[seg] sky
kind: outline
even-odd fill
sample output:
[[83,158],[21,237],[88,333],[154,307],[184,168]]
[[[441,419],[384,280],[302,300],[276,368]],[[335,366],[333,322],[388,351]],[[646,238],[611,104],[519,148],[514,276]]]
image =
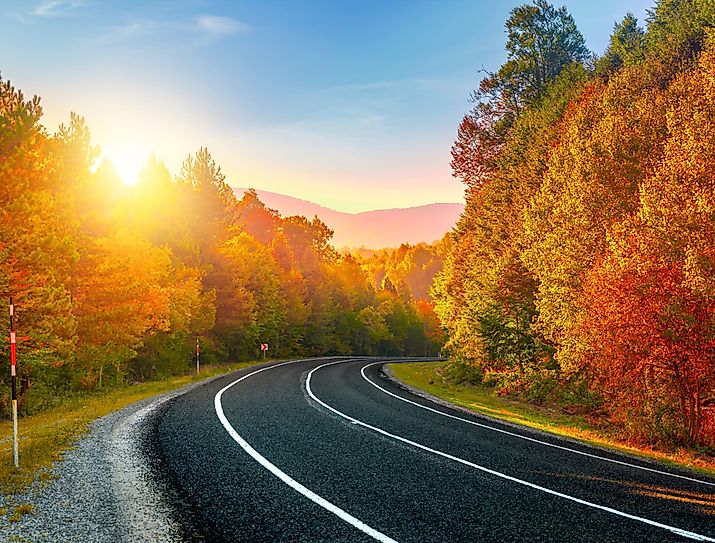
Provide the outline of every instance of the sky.
[[[319,0],[207,1],[0,0],[0,73],[28,96],[40,95],[45,113],[43,122],[51,132],[68,121],[71,110],[85,117],[103,157],[109,158],[126,182],[132,182],[151,153],[165,162],[171,173],[178,173],[182,160],[203,146],[208,148],[232,186],[249,187],[288,194],[345,212],[463,201],[463,185],[451,176],[450,151],[459,121],[470,108],[469,93],[479,84],[481,69],[496,71],[506,58],[504,24],[511,9],[525,1],[469,0]],[[564,4],[572,15],[592,52],[603,54],[615,22],[631,11],[642,23],[655,0],[571,0]]]

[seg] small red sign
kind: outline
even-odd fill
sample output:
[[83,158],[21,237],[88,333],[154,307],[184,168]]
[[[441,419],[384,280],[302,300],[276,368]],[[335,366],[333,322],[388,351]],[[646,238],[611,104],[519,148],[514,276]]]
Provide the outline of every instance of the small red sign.
[[263,351],[267,351],[268,349],[268,343],[262,343],[261,346],[261,350]]

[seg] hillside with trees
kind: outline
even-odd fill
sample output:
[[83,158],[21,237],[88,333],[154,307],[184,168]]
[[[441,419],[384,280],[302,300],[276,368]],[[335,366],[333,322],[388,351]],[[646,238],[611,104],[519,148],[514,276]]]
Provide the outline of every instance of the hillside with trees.
[[473,108],[461,123],[452,150],[454,175],[466,184],[467,206],[452,237],[452,248],[433,288],[437,312],[449,334],[448,348],[461,375],[493,385],[502,393],[582,412],[600,419],[634,442],[709,447],[715,446],[715,94],[715,4],[708,0],[660,0],[650,12],[644,29],[630,13],[615,26],[606,53],[599,59],[587,51],[583,38],[568,11],[538,0],[514,9],[507,23],[507,61],[497,72],[486,75],[473,95]]
[[445,259],[449,251],[451,238],[447,234],[443,239],[432,244],[420,243],[415,245],[403,244],[396,249],[371,250],[367,249],[354,249],[350,252],[358,261],[369,279],[373,289],[377,291],[388,291],[405,301],[413,301],[423,323],[425,333],[424,356],[436,356],[447,339],[440,321],[436,314],[430,293],[430,289],[435,277],[443,268]]
[[[278,193],[256,189],[259,199],[269,207],[278,211],[283,215],[299,215],[307,217],[318,216],[334,233],[331,243],[339,250],[363,247],[373,250],[409,244],[429,243],[440,239],[453,228],[464,208],[463,203],[435,203],[413,207],[386,209],[379,209],[354,213],[341,212],[308,201]],[[239,198],[249,189],[234,188]]]
[[[332,231],[317,218],[285,217],[266,207],[251,190],[239,200],[205,147],[187,157],[176,176],[154,157],[146,165],[135,187],[123,186],[109,162],[97,163],[98,150],[83,119],[75,114],[54,134],[41,125],[42,111],[39,98],[27,99],[7,81],[0,82],[0,260],[0,298],[15,298],[21,409],[28,414],[51,406],[76,391],[93,391],[183,372],[192,368],[195,342],[200,339],[203,363],[256,359],[261,343],[269,343],[271,357],[314,355],[422,355],[426,345],[428,329],[436,327],[430,302],[415,300],[411,295],[375,284],[354,257],[338,254],[331,244]],[[10,377],[2,373],[0,401],[8,414]],[[2,352],[0,362],[9,368],[8,353]]]

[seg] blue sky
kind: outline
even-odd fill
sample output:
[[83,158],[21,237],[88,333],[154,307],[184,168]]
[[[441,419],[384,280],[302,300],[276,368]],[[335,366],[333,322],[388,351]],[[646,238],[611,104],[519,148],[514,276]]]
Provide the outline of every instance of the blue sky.
[[[131,178],[153,152],[175,173],[187,154],[207,145],[233,186],[247,186],[289,194],[345,211],[351,211],[461,200],[464,187],[450,175],[449,152],[459,120],[469,108],[468,95],[480,80],[479,68],[494,70],[504,61],[504,23],[517,1],[414,0],[374,1],[331,0],[303,2],[286,0],[241,2],[183,1],[17,0],[0,2],[0,71],[27,95],[40,94],[45,108],[45,123],[52,131],[74,111],[86,117],[95,141],[124,177]],[[605,48],[614,23],[630,10],[642,21],[653,0],[574,0],[566,3],[591,49],[600,55]]]

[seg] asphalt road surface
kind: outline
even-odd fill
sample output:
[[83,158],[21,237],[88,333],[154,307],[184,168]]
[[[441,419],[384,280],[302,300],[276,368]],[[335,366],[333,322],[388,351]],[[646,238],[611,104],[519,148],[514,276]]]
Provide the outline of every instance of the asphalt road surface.
[[405,391],[383,377],[382,362],[371,359],[302,359],[246,369],[201,387],[168,403],[153,422],[156,427],[148,447],[154,469],[173,502],[186,540],[220,542],[535,542],[654,542],[715,541],[715,479],[589,447],[444,407]]

